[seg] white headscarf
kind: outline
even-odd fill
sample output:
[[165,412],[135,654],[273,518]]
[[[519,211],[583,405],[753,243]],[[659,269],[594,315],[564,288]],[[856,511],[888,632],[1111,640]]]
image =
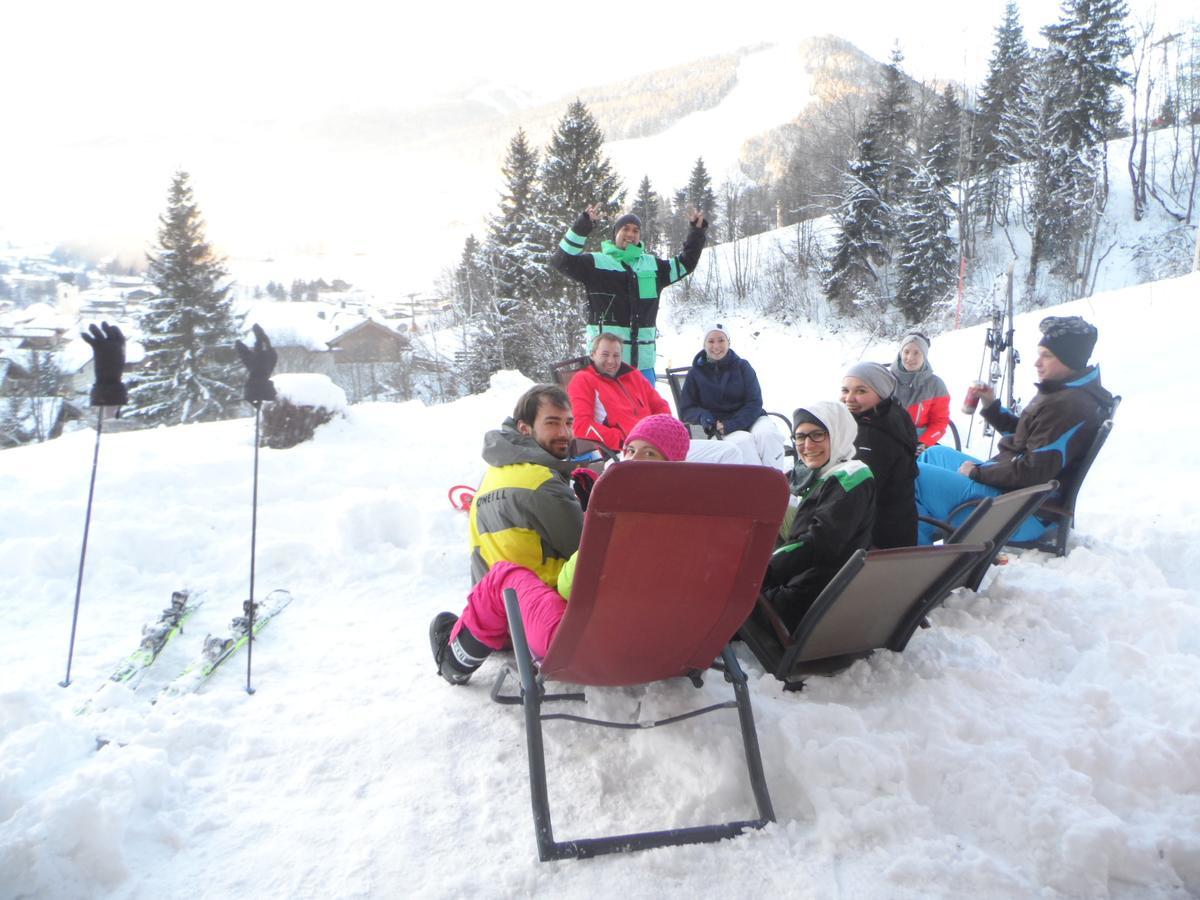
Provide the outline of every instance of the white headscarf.
[[817,477],[823,477],[836,466],[854,457],[856,452],[855,441],[859,427],[853,416],[845,405],[839,402],[822,400],[799,407],[793,413],[793,424],[801,413],[805,412],[818,420],[829,434],[830,457],[828,462],[817,471]]

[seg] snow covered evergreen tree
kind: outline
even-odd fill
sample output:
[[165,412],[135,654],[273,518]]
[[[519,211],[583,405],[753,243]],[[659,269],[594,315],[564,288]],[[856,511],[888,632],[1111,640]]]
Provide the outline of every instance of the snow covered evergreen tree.
[[[955,85],[947,84],[944,88],[926,129],[923,165],[936,185],[947,187],[959,179],[959,160],[962,108],[959,102]],[[920,193],[914,186],[912,194]]]
[[[691,171],[686,189],[686,200],[689,208],[703,210],[708,221],[708,240],[715,244],[720,238],[720,233],[715,221],[717,217],[717,199],[712,187],[711,178],[706,168],[702,157],[698,157]],[[686,222],[688,210],[683,211]]]
[[1121,120],[1123,105],[1116,91],[1126,86],[1131,74],[1121,67],[1121,61],[1130,55],[1133,49],[1124,25],[1129,12],[1124,0],[1064,0],[1060,22],[1044,27],[1043,32],[1049,43],[1048,63],[1056,74],[1057,102],[1055,111],[1054,132],[1073,150],[1099,146]]
[[1026,131],[1029,109],[1023,97],[1030,74],[1032,60],[1019,17],[1019,8],[1014,0],[1006,5],[1004,20],[998,28],[987,75],[977,97],[976,147],[974,154],[982,177],[975,195],[975,216],[990,230],[995,225],[1007,226],[1012,186],[1011,167],[1029,153],[1022,145],[1021,135]]
[[[949,231],[953,206],[946,183],[927,165],[918,165],[911,175],[911,192],[909,201],[900,216],[900,233],[896,256],[899,275],[896,300],[907,321],[913,324],[920,323],[930,315],[936,303],[946,298],[955,282],[956,248]],[[932,152],[928,159],[933,160]]]
[[[510,141],[502,169],[505,182],[498,213],[491,219],[487,247],[466,247],[461,267],[491,274],[486,290],[478,289],[474,293],[482,301],[475,305],[477,325],[497,347],[483,353],[478,363],[486,368],[495,363],[482,379],[485,388],[489,375],[499,367],[516,368],[532,377],[538,377],[537,366],[532,354],[533,345],[528,339],[527,328],[536,318],[537,303],[552,283],[546,247],[538,242],[538,236],[551,235],[555,224],[538,219],[538,152],[530,146],[523,130],[519,130]],[[472,381],[477,385],[480,380],[477,374]]]
[[877,183],[881,199],[884,203],[893,204],[907,192],[906,182],[912,167],[912,96],[907,77],[900,68],[903,56],[897,48],[892,54],[890,63],[883,67],[883,82],[865,129],[872,137],[879,168]]
[[228,273],[206,240],[203,221],[192,192],[187,172],[176,171],[169,190],[167,210],[160,218],[157,247],[148,254],[148,276],[158,295],[148,300],[139,321],[145,353],[144,367],[131,394],[131,414],[151,422],[180,423],[218,419],[233,414],[241,403],[242,368],[232,349],[237,333],[229,292]]
[[661,199],[653,189],[648,176],[644,176],[640,184],[631,211],[640,217],[642,223],[641,232],[642,242],[648,251],[656,253],[660,251],[664,253],[678,252],[662,247],[662,228]]
[[857,156],[851,162],[843,179],[844,187],[841,201],[833,213],[839,227],[838,238],[826,273],[824,287],[827,296],[843,314],[853,314],[860,304],[874,296],[879,279],[874,268],[886,264],[890,257],[888,246],[889,234],[892,226],[890,209],[881,198],[882,167],[877,157],[874,140],[867,131],[860,141]]
[[477,393],[487,388],[492,374],[503,368],[516,367],[509,355],[509,348],[519,343],[518,326],[514,314],[516,302],[510,298],[498,298],[493,289],[496,280],[492,275],[489,257],[496,251],[483,247],[471,234],[465,241],[460,261],[454,272],[453,290],[457,316],[463,328],[462,346],[456,360],[456,369],[468,393]]
[[856,155],[849,163],[842,182],[842,193],[834,214],[840,233],[827,269],[824,287],[827,295],[843,314],[852,314],[862,307],[877,307],[891,299],[881,294],[880,270],[890,262],[897,233],[896,214],[905,202],[913,159],[911,147],[911,94],[906,78],[898,67],[903,57],[897,49],[883,71],[882,84],[871,112],[860,133]]
[[[688,226],[688,213],[689,207],[686,187],[676,191],[672,197],[666,220],[662,231],[664,235],[665,245],[662,249],[664,253],[677,253],[681,249],[686,238]],[[688,291],[692,279],[688,278],[682,282],[684,293]]]
[[1068,278],[1076,296],[1082,296],[1091,271],[1098,222],[1108,199],[1106,137],[1121,118],[1121,102],[1114,91],[1129,79],[1119,63],[1132,49],[1122,24],[1128,12],[1123,0],[1064,0],[1061,21],[1042,30],[1049,43],[1035,81],[1039,92],[1037,142],[1031,145],[1035,154],[1031,204],[1033,243],[1027,289],[1033,290],[1041,260],[1053,261],[1053,270]]
[[[584,103],[575,99],[559,122],[543,154],[534,237],[545,265],[565,232],[588,205],[594,204],[612,218],[624,205],[625,192],[609,160],[603,153],[604,135]],[[552,363],[582,352],[585,316],[580,289],[561,275],[553,274],[549,287],[537,295],[529,305],[530,327],[538,338],[529,348],[534,355],[536,372],[525,372],[532,377],[547,378]],[[590,235],[588,250],[599,250],[600,241],[609,237],[611,221],[602,221]]]
[[[574,100],[560,120],[544,152],[540,175],[540,191],[537,204],[539,224],[551,231],[541,239],[541,245],[548,251],[557,245],[563,233],[589,204],[595,204],[610,217],[619,212],[624,202],[625,192],[607,157],[603,153],[604,135],[588,108],[579,100]],[[605,236],[605,229],[599,228],[592,234]]]

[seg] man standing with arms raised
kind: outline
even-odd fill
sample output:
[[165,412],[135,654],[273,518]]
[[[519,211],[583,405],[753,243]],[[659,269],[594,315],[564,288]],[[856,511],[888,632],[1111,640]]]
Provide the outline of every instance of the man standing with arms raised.
[[705,243],[706,220],[702,211],[694,209],[689,217],[690,227],[682,251],[669,259],[662,259],[646,252],[641,240],[641,220],[632,213],[623,215],[614,222],[611,241],[604,241],[600,252],[583,252],[586,241],[601,214],[596,205],[589,205],[563,238],[551,261],[552,267],[585,286],[588,303],[587,340],[592,341],[602,332],[614,333],[622,340],[622,360],[643,373],[653,384],[656,359],[656,321],[661,291],[692,273],[698,262]]

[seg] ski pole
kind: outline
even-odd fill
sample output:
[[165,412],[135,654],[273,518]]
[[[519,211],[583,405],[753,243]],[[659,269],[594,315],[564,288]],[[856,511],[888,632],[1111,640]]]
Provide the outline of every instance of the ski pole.
[[91,518],[104,411],[104,406],[99,406],[97,414],[97,426],[85,519],[80,558],[78,568],[74,605],[70,635],[66,674],[59,686],[65,688],[71,684],[71,670],[81,597],[81,590]]
[[246,692],[251,695],[255,693],[251,683],[252,655],[254,636],[254,620],[255,606],[254,602],[258,487],[260,430],[261,426],[261,401],[255,401],[255,425],[252,503],[252,522],[251,533],[249,598],[244,607],[247,619],[247,659]]
[[249,598],[244,605],[247,633],[247,655],[246,692],[250,695],[255,693],[252,683],[252,653],[254,634],[255,600],[254,602],[259,462],[259,451],[261,428],[261,402],[275,400],[277,395],[270,376],[277,362],[277,353],[272,347],[268,337],[260,325],[256,324],[252,328],[255,340],[252,349],[240,340],[235,342],[235,348],[249,375],[243,394],[244,399],[253,405],[255,412],[254,458],[253,476]]

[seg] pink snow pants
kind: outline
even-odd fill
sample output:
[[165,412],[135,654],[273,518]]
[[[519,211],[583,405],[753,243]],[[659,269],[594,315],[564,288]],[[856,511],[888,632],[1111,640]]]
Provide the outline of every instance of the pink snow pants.
[[467,605],[451,633],[452,641],[464,626],[483,644],[495,650],[502,650],[511,647],[502,591],[510,587],[517,592],[524,628],[531,652],[536,659],[543,659],[566,609],[566,601],[529,569],[504,561],[495,564],[470,593]]

